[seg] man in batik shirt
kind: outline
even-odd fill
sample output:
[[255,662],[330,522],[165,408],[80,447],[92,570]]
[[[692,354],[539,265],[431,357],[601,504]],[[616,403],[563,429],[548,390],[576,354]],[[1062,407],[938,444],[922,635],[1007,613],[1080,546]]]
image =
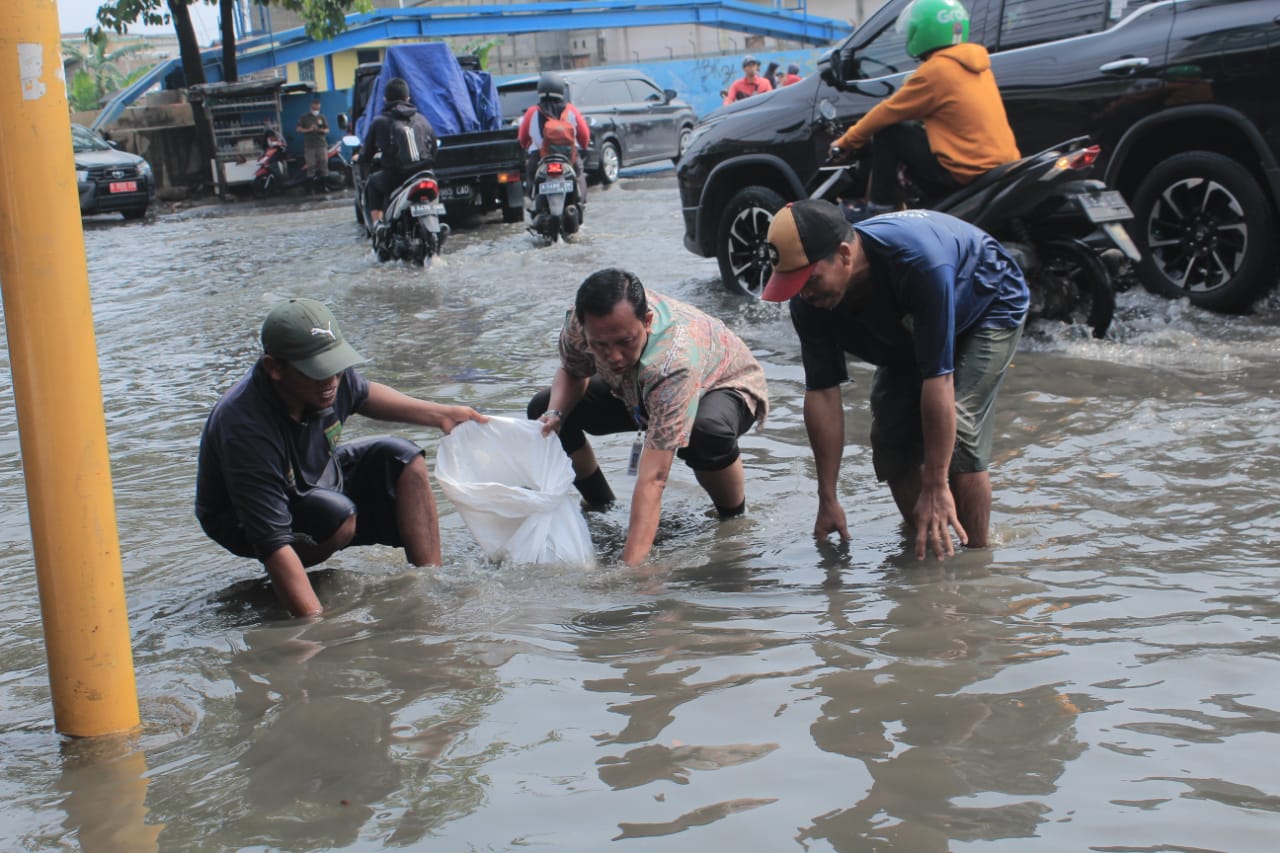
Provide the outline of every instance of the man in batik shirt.
[[557,433],[573,463],[577,487],[589,509],[607,507],[615,499],[585,434],[600,435],[631,431],[637,433],[628,470],[636,477],[622,562],[635,565],[650,553],[658,525],[662,495],[675,456],[681,457],[692,470],[722,518],[739,515],[745,511],[745,484],[737,439],[755,423],[763,424],[768,408],[765,374],[742,340],[718,320],[686,304],[646,290],[635,274],[608,268],[589,276],[578,290],[573,311],[568,312],[559,340],[560,363],[551,387],[535,396],[529,406],[529,417],[543,421],[543,434]]

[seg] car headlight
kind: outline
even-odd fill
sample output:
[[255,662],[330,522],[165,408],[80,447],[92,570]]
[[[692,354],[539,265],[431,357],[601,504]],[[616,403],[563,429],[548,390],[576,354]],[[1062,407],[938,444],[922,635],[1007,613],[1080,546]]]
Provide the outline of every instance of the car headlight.
[[76,176],[78,183],[84,183],[88,181],[88,170],[80,169],[76,169]]
[[152,175],[152,168],[148,162],[144,160],[137,165],[137,175],[144,177],[148,177]]

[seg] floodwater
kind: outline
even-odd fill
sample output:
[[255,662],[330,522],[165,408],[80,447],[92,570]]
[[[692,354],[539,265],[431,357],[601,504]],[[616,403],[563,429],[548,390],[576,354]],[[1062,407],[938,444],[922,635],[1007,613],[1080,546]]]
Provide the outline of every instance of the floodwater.
[[[992,547],[943,562],[914,560],[890,496],[869,471],[865,367],[845,394],[849,441],[840,487],[855,541],[843,548],[810,537],[817,499],[802,419],[798,345],[782,308],[745,304],[721,291],[714,264],[684,251],[671,171],[634,175],[595,195],[579,242],[537,249],[517,224],[458,230],[432,269],[375,264],[358,238],[345,202],[199,208],[140,224],[90,220],[85,231],[143,727],[133,738],[67,742],[54,733],[6,346],[0,350],[0,762],[0,850],[39,850],[840,851],[1275,851],[1280,833],[1280,495],[1280,306],[1274,296],[1251,317],[1219,317],[1140,293],[1126,293],[1109,340],[1055,324],[1030,329],[999,399]],[[726,318],[766,365],[774,408],[766,430],[744,438],[749,514],[717,523],[688,469],[676,466],[653,562],[643,573],[619,567],[627,505],[588,521],[602,559],[597,569],[491,565],[450,505],[442,504],[445,568],[414,571],[392,549],[356,549],[335,557],[317,583],[328,614],[310,624],[285,619],[254,565],[205,541],[191,513],[198,434],[210,405],[254,360],[261,317],[277,298],[302,294],[330,302],[375,379],[426,397],[514,415],[554,371],[557,328],[579,281],[604,265],[631,268],[650,286]],[[629,435],[597,443],[606,471],[624,496]],[[423,443],[434,461],[438,432],[392,428]],[[349,438],[386,430],[356,417]]]

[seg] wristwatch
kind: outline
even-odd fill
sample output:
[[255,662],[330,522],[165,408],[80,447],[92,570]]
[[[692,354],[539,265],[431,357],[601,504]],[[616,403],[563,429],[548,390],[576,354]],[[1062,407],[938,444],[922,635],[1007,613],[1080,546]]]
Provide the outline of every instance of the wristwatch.
[[544,418],[553,416],[558,419],[563,420],[563,416],[560,410],[556,409],[548,409],[543,413],[542,417]]

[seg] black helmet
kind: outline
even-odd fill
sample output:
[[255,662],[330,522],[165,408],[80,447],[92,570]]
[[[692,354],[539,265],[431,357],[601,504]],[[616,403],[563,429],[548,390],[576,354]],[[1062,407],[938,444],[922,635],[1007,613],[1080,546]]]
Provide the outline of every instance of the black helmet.
[[537,92],[540,99],[548,99],[565,100],[566,84],[561,74],[551,72],[543,72],[540,77],[537,87]]

